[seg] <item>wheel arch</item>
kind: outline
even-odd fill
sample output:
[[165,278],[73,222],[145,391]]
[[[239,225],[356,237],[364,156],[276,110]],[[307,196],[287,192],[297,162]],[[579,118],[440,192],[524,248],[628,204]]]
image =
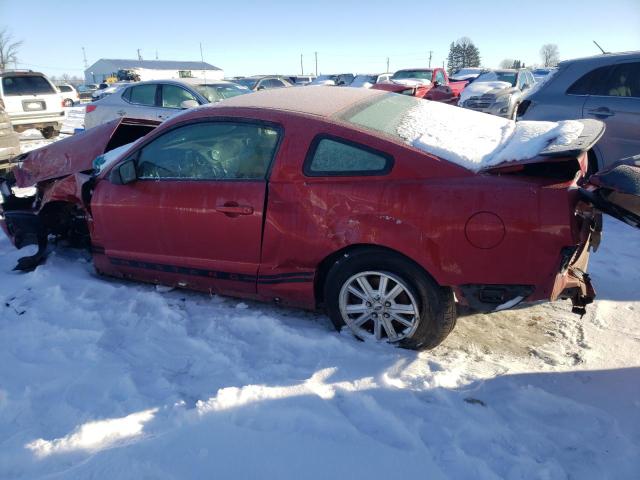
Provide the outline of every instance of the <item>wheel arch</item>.
[[346,246],[328,255],[320,262],[316,268],[316,274],[314,280],[314,293],[316,305],[321,307],[324,303],[324,286],[329,272],[331,268],[339,259],[345,255],[353,254],[356,252],[363,252],[370,251],[372,255],[376,252],[384,252],[398,255],[412,263],[429,278],[439,285],[439,284],[433,275],[419,263],[407,255],[395,249],[382,245],[361,243]]

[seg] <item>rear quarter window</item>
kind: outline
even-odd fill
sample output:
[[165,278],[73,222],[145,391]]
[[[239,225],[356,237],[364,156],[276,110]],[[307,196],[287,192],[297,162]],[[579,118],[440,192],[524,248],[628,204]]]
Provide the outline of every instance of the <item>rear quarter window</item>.
[[303,170],[306,176],[362,176],[383,175],[389,172],[393,165],[393,158],[388,154],[357,144],[341,139],[324,136],[320,136],[315,139],[306,158]]
[[49,94],[56,93],[54,88],[44,77],[37,75],[25,75],[23,76],[10,76],[2,78],[2,83],[3,91],[5,96],[19,96],[26,95]]

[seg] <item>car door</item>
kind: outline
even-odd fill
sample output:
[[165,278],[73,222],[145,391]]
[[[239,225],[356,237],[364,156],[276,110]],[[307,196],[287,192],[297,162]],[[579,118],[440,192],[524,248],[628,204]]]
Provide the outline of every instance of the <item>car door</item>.
[[183,102],[188,101],[195,102],[198,104],[202,103],[193,94],[186,89],[180,86],[172,84],[160,84],[160,104],[161,108],[158,114],[158,119],[162,121],[167,119],[184,110]]
[[[173,128],[154,138],[133,153],[111,172],[110,180],[103,179],[97,184],[91,203],[95,227],[94,240],[109,261],[100,270],[144,280],[228,293],[255,293],[257,272],[260,259],[263,217],[268,170],[274,156],[281,133],[279,127],[269,124],[221,121],[203,121]],[[135,167],[134,175],[127,184],[117,180],[120,170]]]
[[451,89],[447,84],[446,78],[442,70],[437,70],[434,74],[434,85],[428,92],[425,96],[426,99],[436,101],[448,103],[452,103],[454,100],[454,95]]
[[640,99],[640,62],[629,62],[610,66],[602,81],[592,84],[590,93],[583,106],[583,117],[594,118],[604,121],[606,125],[606,130],[603,137],[597,145],[602,161],[601,167],[605,167],[624,157],[640,154]]
[[[112,104],[111,108],[113,108],[117,116],[143,119],[148,120],[157,120],[161,110],[158,106],[159,85],[156,83],[146,83],[132,86],[127,88],[121,95],[119,99],[115,100],[116,97],[105,104]],[[119,94],[115,92],[112,97]]]

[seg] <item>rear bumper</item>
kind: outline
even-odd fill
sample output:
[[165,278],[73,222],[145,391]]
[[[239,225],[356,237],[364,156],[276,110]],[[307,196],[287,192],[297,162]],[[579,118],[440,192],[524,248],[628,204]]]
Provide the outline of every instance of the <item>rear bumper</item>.
[[20,131],[30,128],[43,128],[48,126],[60,127],[64,119],[65,111],[58,111],[60,112],[36,114],[11,114],[10,118],[15,130]]

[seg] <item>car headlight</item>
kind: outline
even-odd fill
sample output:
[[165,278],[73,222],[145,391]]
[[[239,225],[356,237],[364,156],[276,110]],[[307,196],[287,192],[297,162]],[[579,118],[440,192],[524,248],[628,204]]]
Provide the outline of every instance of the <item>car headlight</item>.
[[494,107],[503,107],[509,104],[509,97],[499,97],[497,98],[496,98],[493,104]]

